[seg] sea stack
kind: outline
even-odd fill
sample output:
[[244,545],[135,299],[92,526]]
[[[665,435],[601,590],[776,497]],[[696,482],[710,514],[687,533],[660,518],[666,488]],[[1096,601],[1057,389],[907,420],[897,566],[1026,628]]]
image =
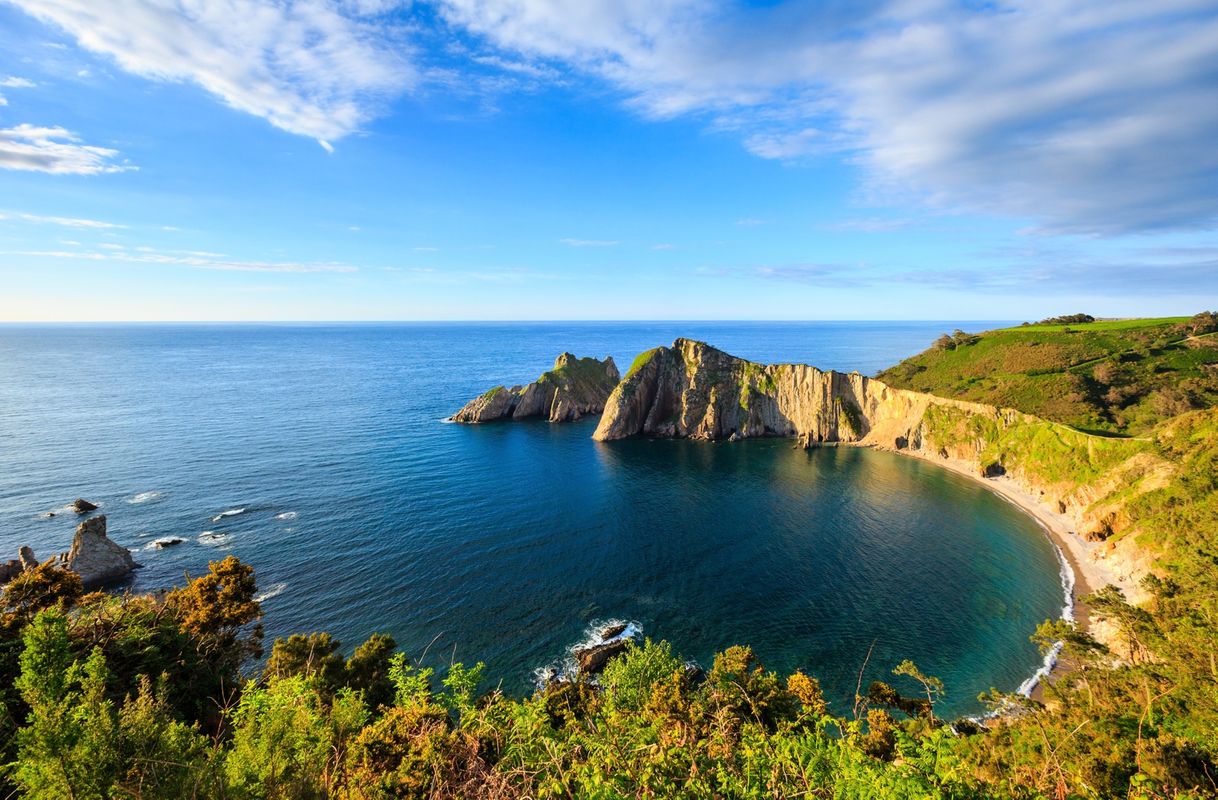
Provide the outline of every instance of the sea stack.
[[125,578],[137,566],[129,550],[108,539],[106,529],[106,517],[102,515],[85,520],[77,527],[71,549],[61,557],[66,568],[79,574],[84,588],[91,589]]
[[579,358],[565,351],[556,360],[553,368],[528,385],[510,387],[496,386],[468,403],[450,419],[456,423],[480,423],[510,419],[515,420],[544,417],[553,422],[575,421],[588,414],[599,414],[604,410],[606,401],[619,381],[620,374],[611,356],[601,360],[589,357]]

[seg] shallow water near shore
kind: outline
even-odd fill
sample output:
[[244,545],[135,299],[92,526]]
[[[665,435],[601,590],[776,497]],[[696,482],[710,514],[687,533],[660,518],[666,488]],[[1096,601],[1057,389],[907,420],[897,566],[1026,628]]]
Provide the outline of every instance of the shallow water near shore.
[[[837,712],[847,712],[862,661],[875,642],[866,680],[882,678],[905,657],[947,683],[946,713],[975,713],[977,692],[993,687],[1014,691],[1042,662],[1027,637],[1041,620],[1061,613],[1062,593],[1055,550],[1033,519],[973,482],[928,463],[851,447],[801,451],[782,439],[725,443],[629,441],[601,444],[589,440],[595,422],[444,425],[439,421],[492,384],[530,381],[562,351],[616,358],[624,372],[636,353],[681,335],[703,339],[743,357],[873,372],[928,345],[943,329],[993,327],[988,322],[798,324],[682,323],[487,325],[0,327],[0,554],[29,542],[41,557],[68,547],[76,515],[42,516],[81,495],[102,504],[113,538],[134,550],[144,566],[129,585],[139,591],[169,586],[230,551],[256,566],[269,636],[326,629],[352,647],[373,631],[389,631],[413,657],[427,650],[430,663],[486,661],[488,675],[515,694],[529,691],[535,669],[558,660],[597,620],[625,619],[708,667],[714,651],[747,642],[772,670],[803,669],[820,676]],[[168,535],[186,539],[173,547],[141,549]]]

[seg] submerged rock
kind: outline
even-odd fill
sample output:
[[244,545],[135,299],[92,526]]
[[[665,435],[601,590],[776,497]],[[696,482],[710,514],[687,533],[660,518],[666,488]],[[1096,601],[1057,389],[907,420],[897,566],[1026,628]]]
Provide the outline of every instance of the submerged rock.
[[603,412],[607,399],[621,376],[611,356],[602,360],[591,358],[578,358],[564,351],[556,360],[553,369],[544,373],[535,381],[525,386],[494,387],[468,403],[450,419],[457,423],[480,423],[498,420],[544,417],[553,422],[575,421],[585,415]]
[[77,498],[72,505],[72,510],[78,514],[85,514],[97,510],[100,506],[82,498]]
[[85,520],[77,527],[71,549],[61,557],[66,568],[78,573],[85,588],[95,588],[124,578],[137,567],[129,550],[108,539],[106,532],[106,517],[102,515]]

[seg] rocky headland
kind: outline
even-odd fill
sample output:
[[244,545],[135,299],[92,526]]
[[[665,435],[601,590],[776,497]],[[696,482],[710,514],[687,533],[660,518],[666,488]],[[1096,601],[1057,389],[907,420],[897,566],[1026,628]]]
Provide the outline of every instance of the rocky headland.
[[642,353],[609,398],[593,439],[604,441],[640,436],[718,441],[767,436],[792,437],[803,446],[851,444],[895,451],[933,461],[986,482],[1045,524],[1075,566],[1081,590],[1116,583],[1131,597],[1139,597],[1138,580],[1148,571],[1152,555],[1135,547],[1132,537],[1120,537],[1127,519],[1123,509],[1133,497],[1163,485],[1176,469],[1144,441],[1097,436],[1013,410],[894,388],[858,373],[841,373],[798,364],[765,365],[737,358],[700,341],[679,338],[671,345]]
[[553,369],[544,373],[535,381],[524,386],[496,386],[468,403],[450,418],[456,423],[480,423],[510,419],[514,420],[543,417],[552,422],[575,421],[586,415],[602,413],[608,398],[620,379],[620,374],[611,356],[601,360],[589,357],[579,358],[565,352],[556,359]]

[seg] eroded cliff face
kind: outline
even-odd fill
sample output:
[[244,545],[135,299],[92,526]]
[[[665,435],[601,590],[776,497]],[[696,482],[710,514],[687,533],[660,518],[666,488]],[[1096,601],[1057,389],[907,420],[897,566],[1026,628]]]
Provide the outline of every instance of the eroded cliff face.
[[498,386],[469,402],[451,418],[454,422],[479,423],[499,420],[544,417],[553,422],[574,421],[585,415],[601,413],[610,394],[618,383],[620,374],[611,356],[602,360],[591,358],[577,358],[569,353],[562,353],[556,360],[553,369],[544,373],[535,381],[525,386],[504,387]]
[[1123,507],[1130,497],[1161,485],[1173,468],[1143,442],[1096,437],[1016,411],[894,388],[860,374],[825,371],[806,365],[763,365],[737,358],[701,342],[678,338],[671,347],[659,347],[641,356],[608,400],[593,438],[604,441],[636,436],[725,440],[764,436],[794,437],[806,447],[832,443],[850,443],[906,452],[989,477],[1001,476],[1066,518],[1092,548],[1093,559],[1107,559],[1123,574],[1145,573],[1150,556],[1137,550],[1128,539],[1110,542],[1125,526]]
[[831,442],[865,443],[900,449],[915,446],[921,441],[920,421],[928,405],[945,404],[978,414],[995,409],[893,388],[860,374],[825,371],[804,364],[763,365],[737,358],[701,342],[678,338],[671,347],[662,347],[645,354],[612,394],[593,438],[604,441],[639,435],[713,440],[767,436],[797,437],[808,444]]

